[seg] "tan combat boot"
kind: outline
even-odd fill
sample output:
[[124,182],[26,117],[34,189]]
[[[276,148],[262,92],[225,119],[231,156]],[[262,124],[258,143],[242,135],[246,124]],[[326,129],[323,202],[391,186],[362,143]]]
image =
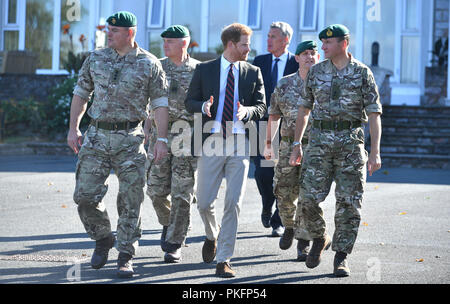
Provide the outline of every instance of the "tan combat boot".
[[327,235],[325,237],[321,238],[315,238],[313,239],[313,243],[310,251],[306,259],[306,263],[305,263],[308,268],[313,268],[317,267],[320,263],[321,260],[321,256],[324,250],[326,250],[330,247],[332,239]]

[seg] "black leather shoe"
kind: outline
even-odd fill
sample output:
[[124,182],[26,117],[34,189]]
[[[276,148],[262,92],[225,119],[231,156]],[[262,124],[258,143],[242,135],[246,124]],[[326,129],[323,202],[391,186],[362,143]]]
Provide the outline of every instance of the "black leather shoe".
[[264,211],[264,209],[261,215],[261,221],[263,225],[265,228],[269,228],[271,227],[270,222],[270,220],[272,216],[272,212],[270,211]]
[[294,229],[292,228],[286,228],[281,238],[280,237],[279,245],[280,249],[285,250],[289,249],[291,246],[293,242],[294,234]]
[[130,278],[132,277],[134,273],[132,265],[132,256],[126,253],[125,253],[120,252],[118,258],[118,269],[117,274],[119,278]]
[[96,241],[96,246],[93,254],[91,258],[91,267],[95,269],[99,269],[103,267],[107,262],[109,250],[114,246],[115,241],[115,237],[112,233],[107,237]]

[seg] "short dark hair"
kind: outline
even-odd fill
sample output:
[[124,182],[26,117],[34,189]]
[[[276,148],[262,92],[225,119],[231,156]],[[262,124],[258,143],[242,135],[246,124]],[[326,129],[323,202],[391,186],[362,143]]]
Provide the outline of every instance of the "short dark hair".
[[344,41],[345,40],[347,41],[347,45],[351,44],[350,43],[350,35],[343,35],[345,36],[337,37],[337,41],[340,42]]
[[252,34],[252,30],[247,26],[243,24],[238,23],[234,23],[229,25],[222,30],[221,39],[225,50],[229,41],[236,43],[240,41],[242,35],[250,35]]

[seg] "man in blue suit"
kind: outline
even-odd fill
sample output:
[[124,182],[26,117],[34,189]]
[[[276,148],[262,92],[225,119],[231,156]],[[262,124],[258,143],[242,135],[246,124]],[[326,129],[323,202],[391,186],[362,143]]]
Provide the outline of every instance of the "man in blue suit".
[[[297,72],[299,66],[295,59],[295,55],[287,51],[293,32],[292,26],[284,22],[273,22],[270,27],[267,39],[267,49],[269,53],[255,57],[253,64],[261,69],[265,90],[267,108],[270,104],[270,97],[275,88],[278,81],[284,76]],[[283,235],[284,229],[279,215],[277,205],[274,213],[272,213],[273,205],[275,201],[275,197],[273,193],[273,186],[274,168],[265,164],[263,160],[263,151],[259,151],[258,155],[252,158],[255,165],[255,178],[259,192],[262,198],[262,209],[261,220],[264,227],[268,228],[272,227],[272,236],[279,237]],[[265,127],[260,127],[258,123],[258,130],[265,133]],[[268,117],[267,113],[261,121],[267,121]],[[261,134],[258,138],[263,139],[266,137]]]

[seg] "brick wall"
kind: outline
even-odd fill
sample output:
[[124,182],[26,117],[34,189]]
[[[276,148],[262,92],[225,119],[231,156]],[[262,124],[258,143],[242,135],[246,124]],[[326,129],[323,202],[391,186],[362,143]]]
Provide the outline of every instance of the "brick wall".
[[68,76],[60,75],[38,75],[34,74],[30,75],[4,74],[0,74],[0,100],[6,100],[11,99],[18,100],[31,99],[37,101],[46,102],[51,91],[55,87],[64,80]]

